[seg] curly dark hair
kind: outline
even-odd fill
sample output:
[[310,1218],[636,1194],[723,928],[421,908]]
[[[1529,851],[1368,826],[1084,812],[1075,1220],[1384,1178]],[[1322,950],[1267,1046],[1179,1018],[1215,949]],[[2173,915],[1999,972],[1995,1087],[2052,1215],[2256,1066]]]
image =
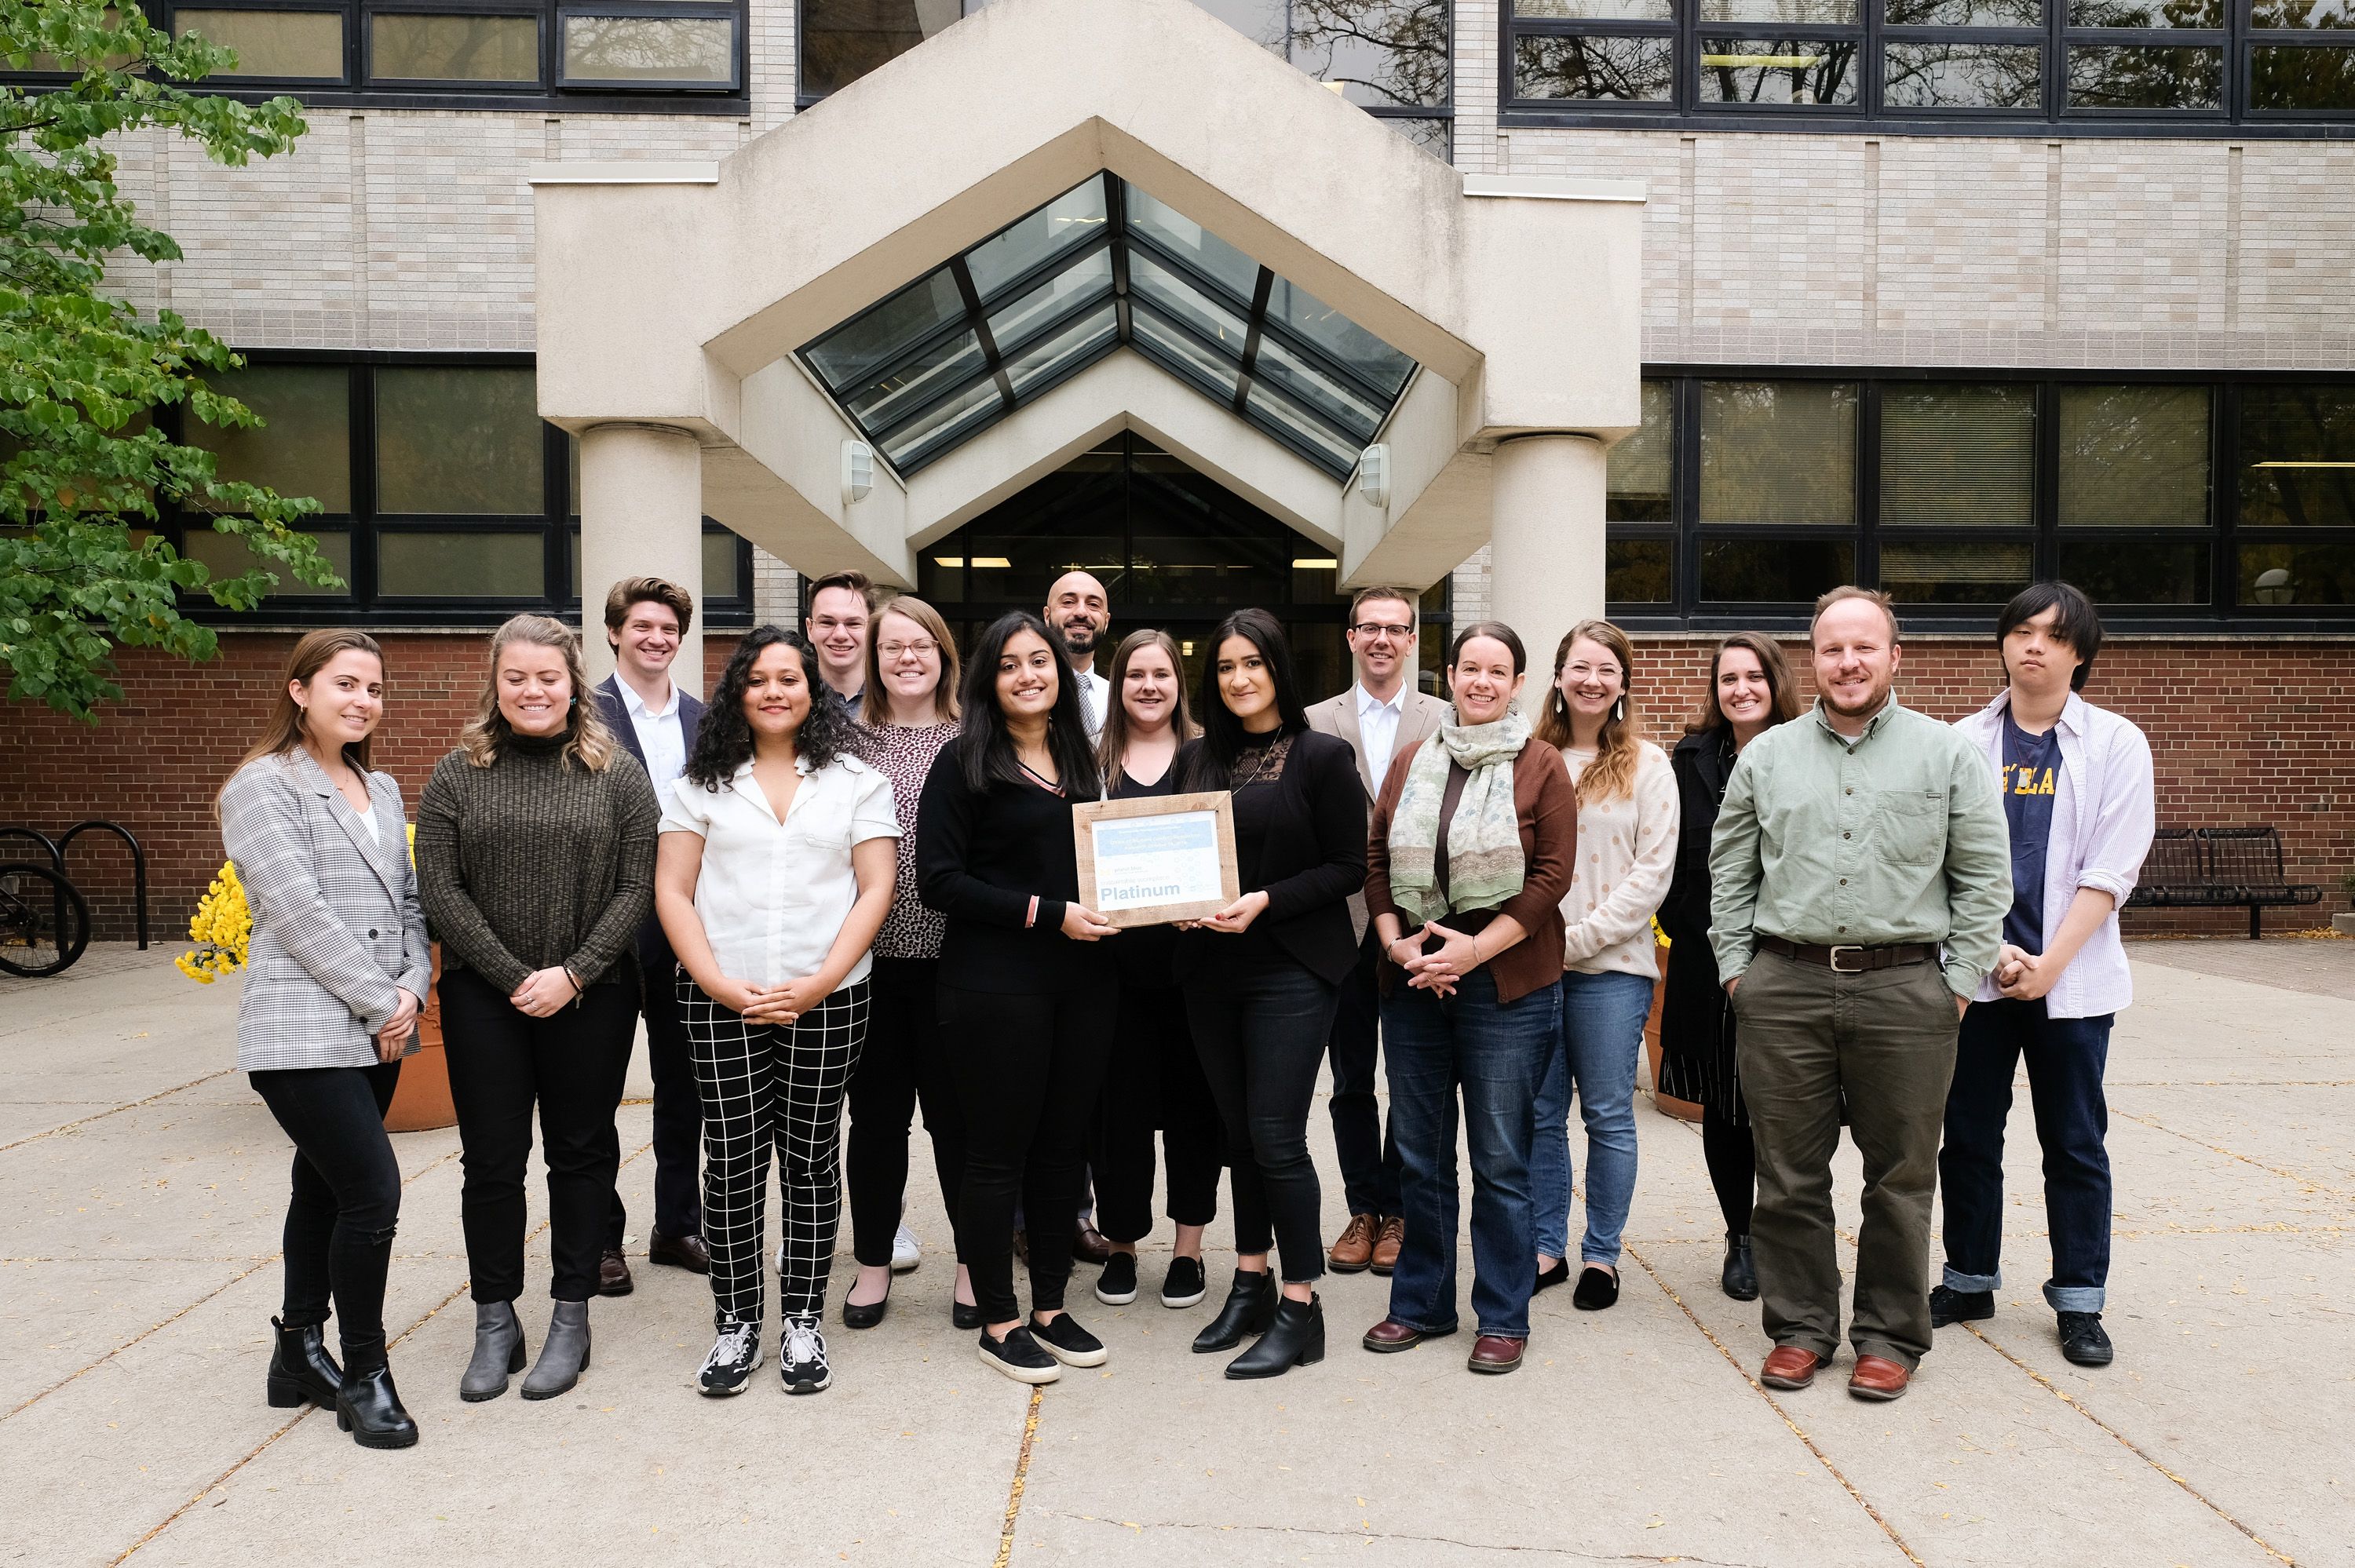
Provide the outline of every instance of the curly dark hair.
[[793,737],[796,753],[814,771],[830,764],[839,756],[856,754],[855,725],[832,691],[816,677],[817,661],[814,647],[801,631],[772,624],[757,627],[742,639],[725,667],[698,731],[696,745],[684,770],[687,778],[705,790],[718,792],[753,755],[753,740],[742,709],[751,668],[765,650],[781,644],[794,651],[811,693],[811,708]]

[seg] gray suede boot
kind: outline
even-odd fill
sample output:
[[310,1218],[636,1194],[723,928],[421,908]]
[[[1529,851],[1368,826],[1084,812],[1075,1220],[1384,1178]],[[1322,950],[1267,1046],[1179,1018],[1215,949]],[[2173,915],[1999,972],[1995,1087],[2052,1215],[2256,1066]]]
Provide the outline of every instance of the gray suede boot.
[[477,1303],[474,1350],[461,1382],[461,1400],[471,1403],[488,1401],[506,1392],[509,1375],[523,1370],[527,1354],[523,1331],[511,1302]]
[[581,1372],[590,1365],[591,1345],[588,1302],[555,1301],[551,1321],[541,1354],[522,1384],[522,1397],[529,1401],[558,1396],[574,1387]]

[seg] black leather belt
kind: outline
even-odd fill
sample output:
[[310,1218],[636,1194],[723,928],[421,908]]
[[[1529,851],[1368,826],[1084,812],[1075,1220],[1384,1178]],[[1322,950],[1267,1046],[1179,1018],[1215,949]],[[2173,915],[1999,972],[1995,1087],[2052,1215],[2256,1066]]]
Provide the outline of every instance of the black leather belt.
[[1825,967],[1839,973],[1858,973],[1933,960],[1937,955],[1935,944],[1895,944],[1877,946],[1803,944],[1793,942],[1772,934],[1759,933],[1757,938],[1760,948],[1789,959]]

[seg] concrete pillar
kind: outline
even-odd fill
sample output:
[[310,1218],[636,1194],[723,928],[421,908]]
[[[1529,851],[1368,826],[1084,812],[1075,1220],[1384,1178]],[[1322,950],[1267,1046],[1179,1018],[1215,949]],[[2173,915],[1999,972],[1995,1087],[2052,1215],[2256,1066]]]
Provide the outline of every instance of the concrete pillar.
[[1606,449],[1599,440],[1582,435],[1546,433],[1508,439],[1497,446],[1493,464],[1491,535],[1492,615],[1518,631],[1529,653],[1530,681],[1519,707],[1526,715],[1539,712],[1540,689],[1550,680],[1556,643],[1578,620],[1603,616],[1604,604],[1604,535]]
[[602,627],[602,603],[613,582],[635,576],[656,576],[686,588],[696,600],[698,614],[672,668],[673,680],[680,688],[700,696],[704,693],[701,471],[698,441],[687,431],[663,426],[619,423],[591,427],[581,437],[581,577],[584,650],[591,681],[602,681],[615,666]]

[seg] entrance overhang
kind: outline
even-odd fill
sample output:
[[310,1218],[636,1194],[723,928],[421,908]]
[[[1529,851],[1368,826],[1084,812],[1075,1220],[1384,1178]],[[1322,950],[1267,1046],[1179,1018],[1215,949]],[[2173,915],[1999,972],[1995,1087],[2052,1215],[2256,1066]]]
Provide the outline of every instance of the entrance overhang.
[[[1000,0],[713,164],[547,164],[535,171],[539,404],[543,417],[584,437],[584,582],[623,574],[643,523],[600,496],[588,450],[606,429],[666,428],[699,451],[700,510],[807,572],[856,567],[888,583],[913,581],[913,551],[1123,427],[1134,429],[1340,555],[1344,581],[1433,581],[1497,533],[1492,469],[1499,443],[1529,435],[1578,436],[1597,453],[1596,481],[1529,528],[1592,535],[1593,584],[1564,586],[1600,612],[1601,450],[1639,423],[1640,185],[1616,180],[1462,175],[1186,0]],[[903,478],[879,461],[870,493],[847,500],[840,451],[858,430],[794,356],[805,345],[1027,213],[1103,171],[1146,193],[1409,356],[1420,366],[1380,435],[1391,459],[1383,506],[1124,347]]]

